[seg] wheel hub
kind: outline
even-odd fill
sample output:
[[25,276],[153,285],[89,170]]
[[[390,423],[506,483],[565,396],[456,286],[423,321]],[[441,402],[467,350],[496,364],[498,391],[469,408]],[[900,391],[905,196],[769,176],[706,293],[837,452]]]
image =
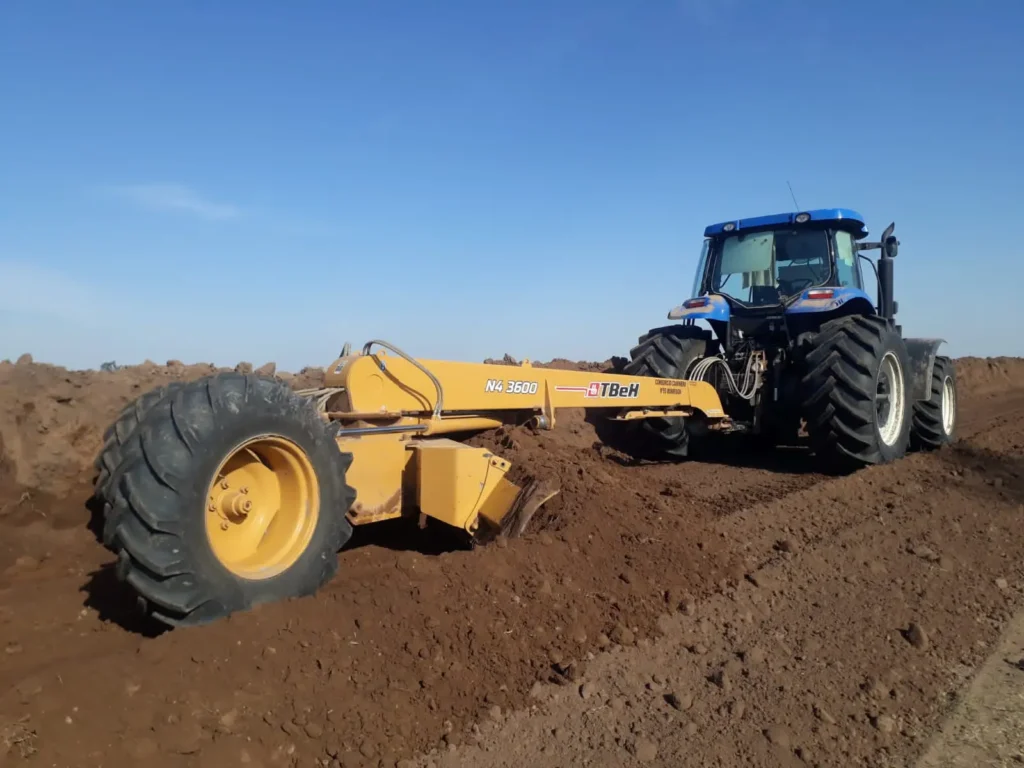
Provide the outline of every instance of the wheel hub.
[[876,382],[876,420],[881,440],[887,445],[892,446],[901,434],[904,418],[904,381],[902,367],[895,353],[889,351],[883,357],[880,364]]
[[230,491],[222,496],[214,506],[219,515],[228,523],[241,523],[253,509],[253,501],[247,497],[248,491],[247,486],[235,491]]
[[955,423],[956,405],[956,396],[955,387],[951,376],[946,376],[943,381],[941,405],[941,412],[942,426],[945,434],[948,435],[952,434]]
[[278,437],[261,437],[246,442],[231,451],[216,473],[207,493],[206,530],[214,554],[224,567],[237,576],[249,579],[268,578],[287,569],[302,555],[312,536],[319,513],[319,491],[314,469],[305,453],[291,441]]

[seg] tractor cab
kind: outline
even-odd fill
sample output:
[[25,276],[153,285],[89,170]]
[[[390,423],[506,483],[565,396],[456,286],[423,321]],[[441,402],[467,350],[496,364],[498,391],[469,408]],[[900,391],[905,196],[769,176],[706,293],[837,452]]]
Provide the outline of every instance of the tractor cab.
[[873,313],[875,308],[865,291],[858,253],[858,241],[867,235],[863,217],[855,211],[844,209],[825,209],[729,221],[707,226],[691,298],[668,314],[674,320],[738,321],[744,326],[743,317],[756,322],[772,317],[789,317],[803,313],[836,310],[852,301],[856,306],[845,308],[867,314]]

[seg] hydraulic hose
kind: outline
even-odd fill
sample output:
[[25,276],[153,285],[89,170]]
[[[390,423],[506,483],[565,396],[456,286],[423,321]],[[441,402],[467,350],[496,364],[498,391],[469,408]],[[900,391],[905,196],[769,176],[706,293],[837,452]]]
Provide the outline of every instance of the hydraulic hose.
[[381,346],[391,351],[409,362],[425,374],[435,386],[437,396],[433,411],[433,418],[438,420],[443,409],[443,388],[440,381],[424,366],[414,358],[395,346],[385,341],[379,340],[372,340],[365,343],[362,351],[364,355],[368,355],[370,350],[373,345]]
[[761,383],[759,371],[755,370],[754,356],[750,355],[747,360],[743,375],[742,384],[738,384],[732,371],[725,360],[718,357],[710,357],[701,359],[694,367],[690,375],[693,379],[703,381],[710,371],[717,366],[721,367],[725,372],[726,385],[736,396],[749,401],[753,399]]

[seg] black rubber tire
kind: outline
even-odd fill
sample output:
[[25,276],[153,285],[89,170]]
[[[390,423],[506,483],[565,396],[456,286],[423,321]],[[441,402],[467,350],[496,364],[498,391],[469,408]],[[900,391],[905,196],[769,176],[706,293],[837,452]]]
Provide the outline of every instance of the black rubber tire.
[[[808,340],[804,353],[801,386],[803,414],[813,450],[829,469],[846,472],[867,466],[891,462],[904,456],[908,448],[911,425],[911,406],[906,376],[911,367],[904,340],[886,320],[873,316],[848,316],[825,323],[818,334]],[[890,446],[881,439],[876,406],[877,379],[883,358],[889,351],[895,355],[903,374],[903,408],[901,428]]]
[[[701,329],[690,326],[676,325],[653,329],[639,338],[639,342],[630,352],[630,360],[625,365],[622,372],[628,375],[673,379],[684,379],[695,362],[706,354],[709,335]],[[599,418],[595,423],[602,442],[637,459],[650,460],[683,459],[690,454],[690,433],[683,417],[664,417],[638,420],[624,423]]]
[[[333,577],[338,569],[337,553],[353,534],[346,515],[356,495],[345,479],[352,455],[340,452],[333,436],[334,430],[319,417],[311,403],[274,378],[225,372],[185,385],[153,407],[137,433],[141,451],[121,477],[115,493],[115,505],[123,511],[117,517],[116,537],[120,546],[117,575],[139,595],[143,609],[159,621],[174,626],[203,624],[266,602],[312,594]],[[222,460],[246,439],[273,434],[291,440],[303,450],[313,466],[319,486],[321,510],[308,548],[291,567],[276,576],[262,580],[243,579],[225,568],[213,553],[205,528],[206,492]]]
[[[934,361],[929,398],[914,403],[910,446],[912,450],[935,450],[955,441],[958,421],[956,408],[958,400],[957,382],[955,366],[948,357],[937,356]],[[953,422],[949,433],[945,429],[942,414],[942,405],[944,385],[947,379],[951,382],[953,395]]]
[[138,428],[153,408],[184,386],[185,382],[173,382],[143,394],[123,409],[118,418],[107,430],[107,441],[96,463],[100,470],[95,485],[94,497],[102,507],[101,536],[104,546],[116,553],[118,549],[116,535],[117,519],[121,508],[115,503],[116,489],[122,473],[140,454],[141,449],[138,437]]
[[125,406],[104,432],[104,444],[93,465],[98,473],[95,485],[96,490],[95,494],[96,498],[105,501],[109,499],[109,486],[116,485],[115,471],[122,460],[122,447],[128,442],[138,426],[152,407],[164,397],[174,392],[183,383],[175,381],[144,393]]

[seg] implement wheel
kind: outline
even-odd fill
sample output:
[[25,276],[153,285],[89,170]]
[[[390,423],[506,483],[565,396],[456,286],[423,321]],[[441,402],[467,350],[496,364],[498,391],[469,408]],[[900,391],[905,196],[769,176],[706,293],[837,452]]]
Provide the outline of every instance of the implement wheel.
[[100,453],[94,462],[94,466],[98,473],[95,486],[97,498],[106,499],[110,488],[116,485],[116,480],[111,480],[117,467],[121,463],[123,446],[127,444],[138,426],[152,407],[166,396],[182,386],[182,382],[173,382],[144,393],[125,406],[114,421],[108,426],[103,435],[104,443]]
[[[708,333],[691,326],[675,325],[651,330],[639,339],[639,343],[630,352],[631,360],[624,366],[623,373],[636,376],[645,376],[668,379],[684,379],[696,361],[705,355],[708,342]],[[658,460],[686,458],[689,454],[690,435],[684,417],[666,417],[642,419],[626,422],[616,422],[598,417],[598,436],[608,445],[638,459]]]
[[827,322],[813,339],[805,353],[805,369],[802,382],[804,416],[812,445],[818,456],[835,469],[850,471],[869,465],[891,462],[905,455],[910,441],[911,410],[907,387],[908,355],[903,339],[884,319],[871,316],[850,316]]
[[947,357],[936,357],[933,368],[929,399],[914,403],[911,436],[911,449],[916,450],[935,450],[955,440],[957,424],[957,385],[956,372],[953,362]]
[[116,525],[113,498],[123,468],[130,465],[137,456],[139,443],[135,438],[139,425],[154,406],[165,398],[175,393],[185,383],[176,381],[144,393],[123,408],[115,420],[104,433],[104,445],[94,464],[98,472],[94,495],[103,508],[103,531],[102,536],[104,545],[113,550],[117,549],[115,535]]
[[140,454],[123,473],[114,497],[121,511],[115,527],[119,548],[118,577],[136,591],[146,612],[171,626],[203,624],[258,604],[313,593],[337,573],[337,553],[353,532],[345,516],[356,495],[344,480],[352,457],[340,452],[328,425],[320,419],[311,403],[274,379],[231,373],[209,377],[184,386],[154,407],[138,431]]

